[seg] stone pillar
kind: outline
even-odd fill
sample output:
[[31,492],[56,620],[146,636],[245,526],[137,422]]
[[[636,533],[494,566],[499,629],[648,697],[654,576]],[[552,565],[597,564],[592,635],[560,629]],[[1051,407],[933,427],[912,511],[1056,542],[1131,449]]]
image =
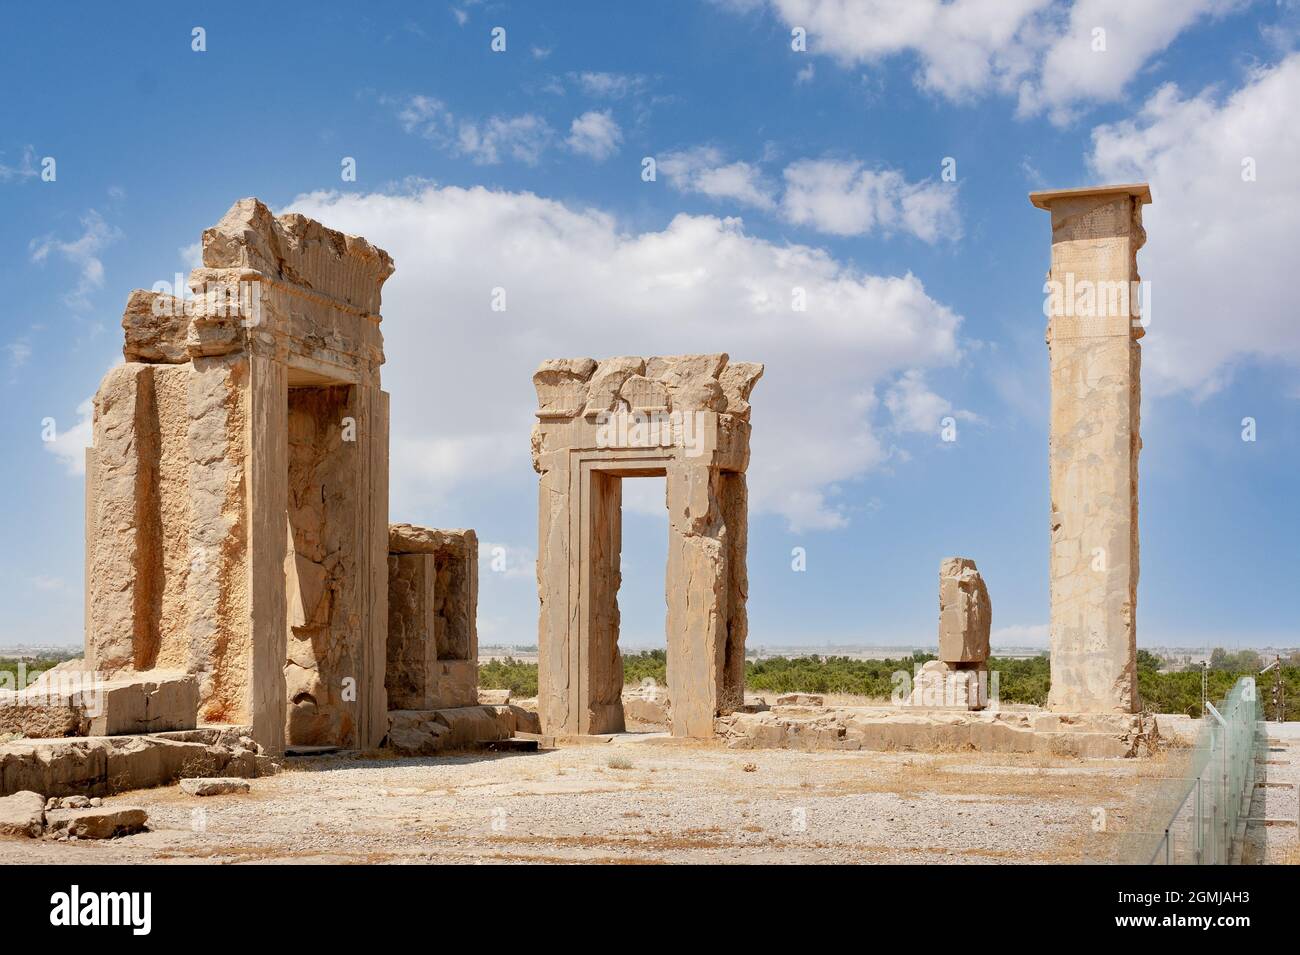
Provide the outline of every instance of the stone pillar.
[[1141,336],[1136,254],[1145,241],[1140,208],[1151,201],[1148,185],[1139,184],[1031,193],[1032,204],[1051,213],[1052,234],[1051,268],[1045,290],[1051,381],[1050,467],[1051,509],[1050,595],[1051,685],[1048,707],[1062,713],[1138,712],[1135,621],[1138,570],[1137,487],[1138,476]]

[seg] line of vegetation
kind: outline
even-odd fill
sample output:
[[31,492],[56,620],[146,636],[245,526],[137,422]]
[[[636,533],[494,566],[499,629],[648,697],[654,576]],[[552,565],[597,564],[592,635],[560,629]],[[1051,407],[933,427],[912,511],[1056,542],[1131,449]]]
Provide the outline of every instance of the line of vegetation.
[[[750,692],[775,694],[797,692],[852,695],[884,700],[892,696],[895,672],[915,673],[915,668],[936,656],[920,653],[897,659],[862,660],[841,656],[776,657],[745,661],[745,686]],[[1172,662],[1144,650],[1138,650],[1139,693],[1145,707],[1154,712],[1201,716],[1201,667],[1171,671],[1166,669]],[[998,673],[998,690],[1001,702],[1045,706],[1050,686],[1050,663],[1046,655],[1027,658],[990,658],[989,669]],[[486,688],[510,689],[514,696],[529,697],[537,694],[537,665],[506,657],[479,665],[479,685]],[[1254,650],[1232,653],[1215,649],[1207,673],[1208,697],[1212,702],[1222,699],[1241,676],[1257,675],[1262,663]],[[666,686],[666,650],[651,650],[623,655],[624,685],[636,686],[648,679]],[[1286,719],[1300,719],[1300,656],[1294,654],[1282,665]],[[1262,717],[1277,718],[1272,699],[1274,675],[1256,676]]]

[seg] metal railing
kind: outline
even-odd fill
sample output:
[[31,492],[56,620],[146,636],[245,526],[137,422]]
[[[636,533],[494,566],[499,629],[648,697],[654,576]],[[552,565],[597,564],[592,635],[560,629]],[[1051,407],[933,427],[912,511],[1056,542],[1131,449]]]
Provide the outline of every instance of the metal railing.
[[1185,772],[1164,782],[1152,802],[1148,822],[1135,832],[1127,855],[1131,861],[1150,864],[1230,864],[1240,844],[1254,784],[1258,705],[1254,677],[1241,677],[1219,706],[1207,705],[1200,731],[1188,754]]

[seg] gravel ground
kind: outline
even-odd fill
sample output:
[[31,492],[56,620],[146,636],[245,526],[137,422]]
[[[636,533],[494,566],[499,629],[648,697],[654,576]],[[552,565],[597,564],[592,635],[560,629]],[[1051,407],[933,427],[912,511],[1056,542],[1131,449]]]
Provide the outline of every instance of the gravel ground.
[[1100,861],[1114,851],[1108,836],[1093,830],[1101,808],[1111,829],[1122,827],[1165,770],[1162,759],[1078,761],[1024,754],[731,751],[717,745],[629,733],[613,741],[528,754],[482,754],[406,760],[349,756],[296,759],[278,776],[254,780],[249,795],[187,797],[175,786],[115,796],[105,804],[146,807],[152,831],[111,841],[64,843],[41,840],[0,840],[0,863],[503,862],[780,863],[862,862],[973,863]]

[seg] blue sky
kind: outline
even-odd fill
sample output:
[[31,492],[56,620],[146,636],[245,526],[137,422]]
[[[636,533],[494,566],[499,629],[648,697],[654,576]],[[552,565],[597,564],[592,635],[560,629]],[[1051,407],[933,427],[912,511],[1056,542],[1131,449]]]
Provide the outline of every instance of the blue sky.
[[[386,385],[393,398],[393,520],[477,529],[487,555],[502,547],[506,570],[484,568],[479,614],[483,642],[535,642],[536,479],[529,460],[533,369],[544,357],[720,351],[768,365],[753,395],[751,644],[922,644],[935,640],[937,564],[948,554],[975,557],[991,589],[996,643],[1044,644],[1048,614],[1047,366],[1041,288],[1049,257],[1049,221],[1025,197],[1034,188],[1149,179],[1155,199],[1139,264],[1152,289],[1153,319],[1144,347],[1139,645],[1296,645],[1300,336],[1290,279],[1300,227],[1298,7],[1268,0],[1003,0],[996,2],[733,0],[695,3],[318,3],[294,12],[169,3],[9,8],[0,59],[0,278],[8,294],[0,329],[5,540],[0,556],[0,644],[81,642],[84,403],[121,352],[119,318],[128,293],[189,271],[201,232],[243,195],[308,214],[388,248],[398,267],[385,289]],[[622,606],[625,643],[662,643],[664,528],[658,481],[627,488]],[[490,310],[491,288],[507,288],[507,311]],[[958,440],[940,441],[940,420],[956,419]],[[807,311],[788,308],[793,287],[806,289]],[[794,547],[806,549],[807,571],[791,570]],[[1242,441],[1244,417],[1256,419],[1257,441]],[[642,181],[643,158],[656,159],[655,181]],[[505,29],[505,51],[491,50],[493,28]],[[956,181],[941,178],[944,158],[956,160]],[[194,27],[205,30],[206,51],[192,50]]]

